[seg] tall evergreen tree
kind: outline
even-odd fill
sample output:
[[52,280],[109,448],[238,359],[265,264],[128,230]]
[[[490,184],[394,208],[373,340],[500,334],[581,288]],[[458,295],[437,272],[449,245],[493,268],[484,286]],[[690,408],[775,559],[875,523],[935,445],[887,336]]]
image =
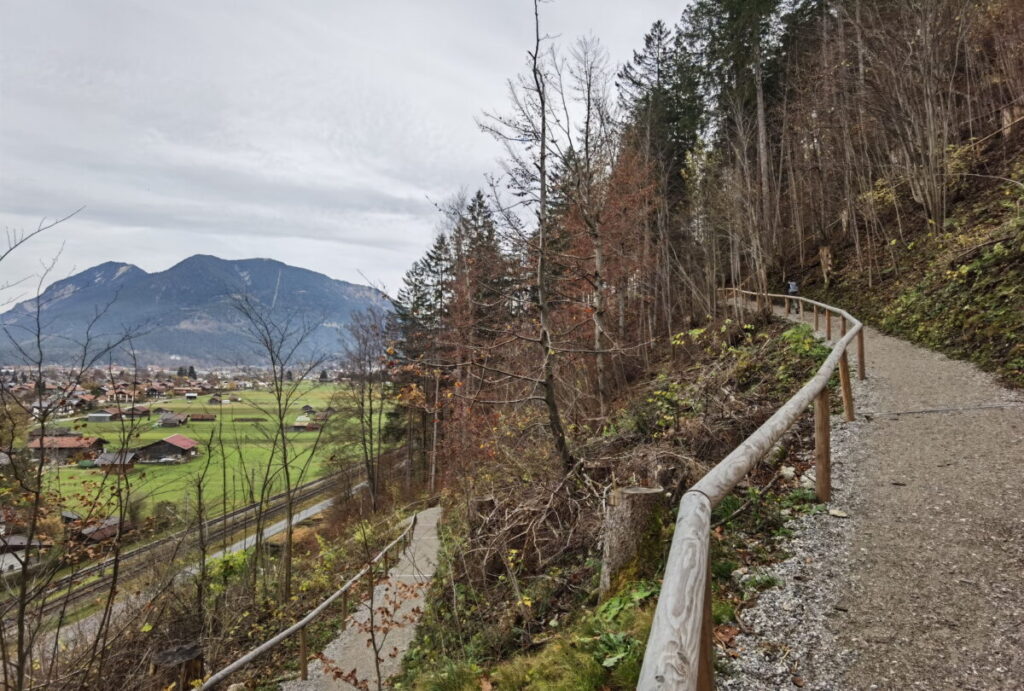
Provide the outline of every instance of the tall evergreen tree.
[[660,20],[655,22],[644,38],[644,49],[635,52],[631,61],[620,70],[617,80],[620,96],[620,104],[627,117],[627,130],[631,137],[659,167],[671,203],[683,199],[685,187],[682,175],[687,155],[697,146],[705,121],[705,105],[697,65],[682,35],[671,30]]

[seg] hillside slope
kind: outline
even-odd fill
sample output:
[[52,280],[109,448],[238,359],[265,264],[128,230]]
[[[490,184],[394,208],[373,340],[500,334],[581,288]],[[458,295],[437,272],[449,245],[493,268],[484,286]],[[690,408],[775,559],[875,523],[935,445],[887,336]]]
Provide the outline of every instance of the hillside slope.
[[[938,228],[923,221],[908,224],[904,214],[900,235],[858,261],[852,244],[838,249],[831,284],[826,288],[820,264],[804,269],[802,289],[806,294],[843,307],[888,333],[957,358],[971,360],[987,371],[995,372],[1009,386],[1024,387],[1024,148],[1008,155],[995,146],[972,167],[972,173],[953,190],[954,197],[944,227]],[[894,215],[883,220],[895,233],[900,221]],[[871,264],[875,271],[865,271],[866,264]]]
[[[353,313],[373,305],[384,306],[384,297],[375,289],[329,278],[321,274],[268,259],[225,260],[206,255],[194,255],[162,272],[148,273],[133,265],[114,262],[104,263],[52,284],[39,299],[47,361],[54,361],[74,355],[92,320],[97,320],[92,331],[100,342],[131,328],[142,334],[132,342],[140,361],[161,363],[178,359],[207,364],[252,364],[255,356],[240,335],[241,317],[234,305],[235,297],[244,293],[263,306],[284,313],[293,311],[320,324],[309,340],[310,349],[325,352],[338,352],[345,327]],[[0,317],[0,325],[19,342],[32,338],[37,302],[33,299],[18,304]]]

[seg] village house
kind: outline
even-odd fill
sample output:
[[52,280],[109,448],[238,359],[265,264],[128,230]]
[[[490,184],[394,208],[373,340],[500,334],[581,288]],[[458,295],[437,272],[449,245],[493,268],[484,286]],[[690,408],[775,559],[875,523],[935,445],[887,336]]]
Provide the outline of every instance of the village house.
[[197,455],[199,445],[197,441],[180,434],[174,434],[164,439],[141,446],[137,451],[139,457],[148,460],[158,460],[164,458],[176,458],[182,460],[186,460]]
[[161,427],[179,427],[188,424],[191,415],[171,412],[167,412],[160,415],[159,423]]
[[99,467],[109,474],[126,474],[133,469],[136,458],[135,452],[122,449],[114,452],[103,452],[94,462],[95,467]]
[[93,457],[102,451],[107,442],[104,438],[94,437],[70,436],[45,436],[29,440],[28,447],[35,461],[45,456],[48,461],[64,462],[81,458]]
[[112,516],[94,523],[80,530],[78,534],[87,541],[97,543],[128,532],[132,529],[132,524],[126,519],[122,520],[117,516]]
[[121,403],[129,403],[134,402],[135,397],[134,392],[125,388],[115,390],[111,398],[114,402]]
[[151,418],[151,413],[149,407],[135,405],[123,411],[122,412],[123,417],[128,419],[147,418]]

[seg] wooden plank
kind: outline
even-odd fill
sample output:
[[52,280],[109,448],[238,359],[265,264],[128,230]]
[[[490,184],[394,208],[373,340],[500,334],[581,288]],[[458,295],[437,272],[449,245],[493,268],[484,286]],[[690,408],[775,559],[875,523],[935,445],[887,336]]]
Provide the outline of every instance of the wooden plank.
[[844,349],[839,363],[840,379],[843,400],[844,414],[846,421],[851,422],[855,420],[855,414],[849,370],[847,354]]
[[832,337],[832,325],[831,310],[825,310],[826,336],[826,340],[831,341]]
[[819,330],[819,313],[818,308],[815,304],[813,307],[814,319],[814,331],[817,333]]
[[846,318],[841,316],[840,336],[844,336],[847,332],[847,322]]
[[643,691],[696,688],[701,658],[701,632],[703,625],[705,595],[707,586],[709,532],[711,507],[708,498],[699,492],[685,492],[681,500],[661,591],[658,601],[637,687]]
[[300,680],[308,680],[308,663],[307,640],[306,628],[299,629],[299,647],[300,669]]
[[831,495],[830,431],[830,415],[829,390],[825,387],[815,399],[814,407],[815,447],[815,469],[816,491],[818,500],[823,503],[830,501]]
[[863,326],[857,330],[857,350],[858,360],[857,367],[859,380],[866,380],[866,359],[864,339]]

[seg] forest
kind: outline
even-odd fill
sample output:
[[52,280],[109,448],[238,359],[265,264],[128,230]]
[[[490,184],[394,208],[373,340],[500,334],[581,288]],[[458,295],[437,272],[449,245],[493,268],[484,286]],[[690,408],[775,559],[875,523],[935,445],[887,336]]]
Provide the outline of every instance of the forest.
[[[572,42],[545,34],[543,4],[535,5],[536,32],[522,72],[510,79],[508,109],[480,116],[479,128],[505,146],[504,173],[476,192],[451,199],[432,249],[410,269],[397,299],[396,382],[404,405],[416,409],[424,453],[434,455],[448,490],[445,584],[435,583],[423,633],[407,662],[407,681],[416,688],[474,688],[482,676],[502,688],[522,688],[546,678],[551,688],[633,688],[664,554],[654,543],[613,595],[595,596],[603,517],[613,486],[663,487],[674,500],[785,398],[817,357],[795,334],[778,334],[769,323],[741,324],[719,291],[726,286],[779,294],[791,279],[803,293],[847,308],[885,331],[980,364],[1012,386],[1024,382],[1024,218],[1021,214],[1024,126],[1024,7],[1011,1],[915,0],[780,1],[699,0],[686,6],[675,26],[655,21],[629,63],[616,70],[593,36]],[[760,538],[740,532],[719,540],[714,603],[716,624],[737,627],[733,613],[751,597],[729,588],[729,571],[773,556],[748,557]],[[786,507],[806,499],[797,489],[776,499]],[[753,359],[776,363],[757,373]]]
[[[298,347],[315,326],[306,317],[240,299],[248,340],[266,362],[270,391],[262,398],[269,452],[255,461],[267,479],[256,503],[257,527],[269,522],[271,491],[283,488],[284,533],[250,551],[208,558],[214,546],[204,542],[203,482],[194,483],[198,545],[187,541],[149,580],[110,581],[94,637],[65,651],[61,630],[75,619],[62,611],[56,629],[32,596],[51,589],[61,567],[29,573],[8,589],[6,622],[0,630],[6,684],[11,688],[162,688],[201,680],[306,615],[352,574],[370,579],[353,591],[372,600],[379,556],[424,503],[442,506],[439,560],[414,638],[390,687],[412,689],[635,688],[673,529],[673,511],[683,493],[760,425],[814,373],[830,352],[807,325],[792,325],[764,310],[739,310],[726,288],[778,294],[792,280],[802,294],[847,309],[875,329],[974,363],[1010,387],[1024,386],[1024,9],[1018,0],[692,0],[674,23],[654,22],[626,64],[614,66],[598,37],[551,37],[545,25],[545,2],[534,0],[534,33],[521,72],[508,79],[506,107],[478,115],[479,130],[502,146],[501,172],[439,204],[438,230],[428,251],[410,267],[388,310],[367,311],[353,321],[344,351],[307,361]],[[761,569],[786,557],[790,518],[829,511],[802,480],[812,442],[810,421],[802,421],[763,465],[713,512],[709,591],[720,673],[728,675],[732,639],[745,630],[744,611],[777,582]],[[288,424],[310,382],[339,362],[348,382],[339,410],[353,425],[322,443],[347,454],[345,482],[332,489],[335,506],[313,522],[293,520],[302,508],[289,463],[305,462]],[[344,623],[358,597],[345,596],[322,620],[231,679],[254,686],[292,679]],[[605,517],[623,487],[651,490],[650,521],[631,540],[631,558],[609,575]],[[32,526],[54,518],[40,464],[7,481]],[[0,440],[10,460],[27,423],[22,403],[4,397]],[[128,333],[112,347],[83,342],[79,372],[132,345]],[[344,678],[361,688],[387,688],[380,666],[388,651],[372,637],[376,673],[369,679]],[[114,605],[120,589],[136,592],[133,605]],[[33,235],[10,237],[8,254]],[[27,353],[42,379],[45,359]],[[119,535],[106,554],[120,555]]]

